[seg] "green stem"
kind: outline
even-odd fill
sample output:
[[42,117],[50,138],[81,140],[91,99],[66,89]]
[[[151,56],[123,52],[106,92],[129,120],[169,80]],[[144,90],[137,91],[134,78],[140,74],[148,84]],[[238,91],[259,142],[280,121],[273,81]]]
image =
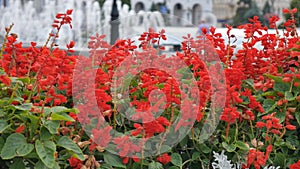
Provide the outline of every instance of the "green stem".
[[9,35],[9,33],[11,30],[14,24],[12,23],[8,28],[6,31],[6,34],[1,48],[0,53],[0,60],[2,57],[3,53],[7,39]]
[[183,169],[183,166],[189,162],[193,161],[191,160],[193,159],[188,159],[190,160],[187,160],[183,163],[182,164],[180,167],[180,169]]
[[114,82],[114,93],[113,91],[114,95],[113,98],[114,102],[114,106],[113,111],[114,118],[113,125],[114,129],[116,129],[116,125],[117,117],[116,116],[117,112],[116,114],[117,110],[117,94],[116,79]]
[[227,123],[226,134],[226,139],[227,141],[228,137],[230,127],[230,123]]
[[11,104],[15,95],[16,95],[16,90],[18,89],[19,85],[20,84],[16,83],[15,87],[14,87],[11,95],[8,103]]
[[254,138],[254,134],[252,121],[250,119],[249,122],[250,120],[250,125],[252,136],[252,138]]
[[235,137],[235,141],[237,141],[238,131],[238,124],[236,120],[236,124]]

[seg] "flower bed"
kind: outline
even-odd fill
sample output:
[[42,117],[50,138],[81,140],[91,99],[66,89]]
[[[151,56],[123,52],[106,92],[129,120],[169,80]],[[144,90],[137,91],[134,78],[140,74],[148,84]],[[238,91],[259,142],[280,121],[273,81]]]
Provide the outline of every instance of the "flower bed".
[[[231,33],[231,27],[227,26],[227,43],[213,26],[210,33],[195,39],[187,35],[182,42],[182,50],[170,58],[161,52],[165,48],[159,43],[166,38],[164,30],[157,32],[150,30],[141,34],[138,47],[129,39],[121,39],[111,46],[104,40],[105,34],[92,36],[88,45],[90,49],[90,57],[74,56],[72,48],[76,44],[72,41],[66,45],[67,50],[61,50],[56,47],[55,41],[58,37],[61,26],[65,24],[72,26],[71,9],[65,13],[57,14],[52,26],[56,30],[56,34],[51,34],[43,47],[36,47],[36,43],[32,42],[30,48],[24,48],[15,34],[10,34],[11,27],[6,28],[6,35],[0,55],[1,59],[0,86],[1,90],[0,109],[0,167],[5,168],[146,168],[152,169],[161,168],[175,169],[180,168],[251,168],[287,168],[296,169],[300,167],[300,106],[300,76],[299,71],[300,41],[297,33],[293,16],[284,24],[285,30],[278,30],[274,23],[280,19],[275,17],[270,18],[270,27],[276,29],[277,34],[270,34],[267,27],[262,26],[257,17],[249,19],[249,23],[239,27],[245,34],[245,41],[235,54],[235,35]],[[296,9],[283,11],[292,15]],[[263,48],[256,49],[255,44],[260,44]],[[279,31],[284,31],[284,36],[279,36]]]

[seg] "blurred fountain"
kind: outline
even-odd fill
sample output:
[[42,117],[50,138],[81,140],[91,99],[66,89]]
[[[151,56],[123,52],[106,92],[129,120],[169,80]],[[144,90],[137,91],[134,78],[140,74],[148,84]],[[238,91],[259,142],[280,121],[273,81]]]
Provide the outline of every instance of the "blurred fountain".
[[[54,31],[51,26],[57,12],[64,12],[68,9],[73,9],[72,17],[73,19],[72,23],[73,27],[71,30],[68,25],[63,26],[57,43],[64,47],[71,39],[77,43],[76,47],[82,48],[86,47],[89,36],[93,35],[97,33],[102,34],[107,34],[107,41],[110,36],[110,16],[112,5],[112,0],[106,0],[101,10],[98,2],[90,0],[44,0],[44,6],[40,9],[36,9],[35,6],[34,1],[29,1],[22,5],[20,0],[10,0],[9,6],[5,7],[0,5],[0,9],[1,13],[0,18],[0,33],[2,36],[6,33],[4,28],[14,22],[14,26],[11,32],[18,34],[19,40],[28,43],[34,41],[43,46],[50,32]],[[137,26],[144,27],[144,30],[148,30],[149,26],[155,28],[165,26],[161,15],[159,12],[146,12],[140,11],[137,15],[133,10],[129,11],[129,6],[125,4],[122,6],[121,0],[117,0],[117,4],[120,16],[120,37],[127,37],[133,34],[133,26]]]

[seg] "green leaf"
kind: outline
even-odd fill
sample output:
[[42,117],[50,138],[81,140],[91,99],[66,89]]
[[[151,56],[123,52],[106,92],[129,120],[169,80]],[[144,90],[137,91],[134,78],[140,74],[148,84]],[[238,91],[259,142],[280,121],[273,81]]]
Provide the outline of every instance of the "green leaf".
[[30,78],[28,77],[21,77],[23,78],[18,78],[18,80],[26,84],[30,83]]
[[163,169],[163,165],[161,163],[153,161],[153,162],[150,163],[148,167],[148,169]]
[[51,108],[47,107],[44,108],[44,112],[43,116],[44,118],[48,116],[50,113],[51,115]]
[[31,110],[31,109],[33,105],[32,103],[25,103],[21,105],[18,105],[14,106],[16,109],[24,111],[27,111]]
[[242,150],[249,150],[249,148],[244,142],[240,141],[236,141],[235,146]]
[[126,168],[126,166],[122,163],[122,159],[119,157],[115,155],[113,155],[111,154],[107,152],[103,154],[104,160],[104,162],[110,165],[115,167]]
[[34,159],[38,159],[39,158],[35,150],[34,148],[34,150],[30,152],[30,153],[23,157],[25,158],[29,159],[28,158]]
[[295,117],[298,123],[299,126],[300,124],[300,112],[298,111],[296,112],[295,113]]
[[[35,164],[34,169],[50,169],[50,168],[49,168],[40,160]],[[57,162],[56,161],[53,168],[51,168],[52,169],[60,169],[60,168]]]
[[286,142],[288,142],[292,145],[296,147],[298,147],[300,144],[300,140],[299,140],[297,135],[290,135],[286,138]]
[[51,134],[57,134],[58,133],[58,129],[60,124],[59,121],[46,121],[44,125],[49,131]]
[[265,76],[266,76],[271,79],[272,79],[276,82],[280,82],[279,83],[283,82],[282,77],[272,75],[268,74],[265,74]]
[[196,151],[196,153],[195,151],[192,155],[192,160],[196,160],[200,157],[200,153]]
[[286,114],[282,112],[278,112],[280,113],[276,113],[275,117],[279,118],[279,123],[280,123],[284,122],[286,118]]
[[0,120],[0,133],[2,133],[11,125],[7,125],[9,124],[5,121],[7,120]]
[[280,147],[286,144],[285,143],[283,140],[276,140],[274,143],[275,146]]
[[[131,169],[141,169],[142,167],[141,168],[141,164],[137,163],[134,163],[131,165]],[[108,168],[111,169],[113,167]]]
[[83,161],[84,159],[84,158],[83,154],[81,150],[69,137],[65,136],[61,137],[57,143],[57,146],[63,147],[64,148],[75,153],[76,158],[77,158]]
[[170,151],[171,149],[171,147],[167,145],[162,145],[160,151],[160,153],[164,153]]
[[0,137],[0,153],[5,143],[5,139],[4,141],[3,137]]
[[253,89],[254,89],[254,83],[253,79],[247,79],[243,81],[243,83],[244,81],[246,85],[247,85]]
[[25,101],[24,100],[22,97],[15,97],[14,96],[13,101],[15,101],[21,104]]
[[273,89],[279,92],[284,93],[290,90],[290,84],[286,82],[277,82],[279,83],[275,82]]
[[162,83],[158,84],[157,83],[157,87],[160,89],[163,89],[164,88],[164,84]]
[[169,167],[168,169],[179,169],[179,167],[175,166],[171,166],[173,167]]
[[54,120],[67,121],[74,122],[75,120],[70,116],[66,113],[52,113],[51,115],[51,119]]
[[54,142],[50,141],[41,142],[40,140],[37,140],[35,144],[36,151],[40,159],[45,165],[45,166],[49,168],[53,168],[55,164],[55,156],[56,146]]
[[53,113],[56,113],[63,112],[69,109],[63,106],[56,106],[54,107],[53,107],[49,110]]
[[232,144],[228,145],[226,142],[222,142],[223,149],[224,148],[225,148],[227,152],[231,152],[235,151],[236,148],[234,144]]
[[289,101],[291,101],[295,100],[297,95],[295,97],[292,92],[286,91],[285,94],[285,99]]
[[43,140],[50,140],[52,136],[52,135],[46,127],[42,126],[40,132],[40,139]]
[[34,145],[32,144],[26,144],[23,146],[18,148],[17,152],[18,156],[25,156],[31,152],[34,148]]
[[15,158],[13,162],[10,166],[9,169],[26,169],[26,167],[22,159],[20,158]]
[[262,93],[261,96],[277,96],[277,92],[275,91],[269,91]]
[[285,167],[286,165],[286,156],[284,154],[280,153],[276,153],[275,156],[275,158],[273,162],[274,162],[274,166],[280,166],[284,168],[287,168]]
[[200,149],[203,153],[207,154],[211,152],[211,149],[204,143],[202,143],[202,145],[201,143],[199,147]]
[[0,109],[0,117],[4,117],[6,114],[4,110],[2,109]]
[[172,153],[171,158],[172,159],[171,162],[173,164],[180,167],[182,164],[182,156],[181,158],[180,154],[176,153]]
[[[104,163],[105,164],[101,164],[100,169],[112,169],[112,166],[108,164]],[[133,165],[137,164],[138,163],[134,163]],[[141,166],[139,165],[138,165],[139,167]]]
[[291,142],[289,142],[287,141],[285,145],[286,145],[288,149],[292,150],[296,150],[295,144],[294,146]]
[[39,160],[35,165],[34,169],[48,169],[50,168],[46,167],[44,163],[40,160]]
[[[17,154],[18,151],[24,152],[22,150],[23,146],[27,145],[25,137],[21,134],[17,133],[13,133],[15,134],[12,134],[7,138],[5,143],[1,151],[1,155],[2,159],[11,159],[17,156],[18,156],[18,152]],[[30,153],[29,151],[28,153]]]
[[39,117],[32,115],[28,113],[22,113],[21,115],[29,119],[30,119],[30,123],[29,127],[30,131],[29,129],[30,133],[30,139],[32,139],[38,130],[39,126]]
[[275,101],[270,99],[265,99],[262,106],[263,106],[263,107],[265,111],[265,113],[257,115],[260,116],[267,114],[275,109],[277,105]]

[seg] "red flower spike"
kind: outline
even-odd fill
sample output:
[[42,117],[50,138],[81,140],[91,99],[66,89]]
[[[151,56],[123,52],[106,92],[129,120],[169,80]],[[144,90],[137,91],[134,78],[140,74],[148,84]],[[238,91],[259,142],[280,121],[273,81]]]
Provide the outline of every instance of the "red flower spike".
[[124,157],[126,158],[123,158],[122,162],[123,164],[127,164],[129,162],[129,158],[128,157]]
[[25,125],[23,125],[19,126],[18,128],[16,128],[15,132],[18,133],[22,133],[23,132],[25,127],[23,126]]
[[257,128],[261,128],[265,127],[265,123],[263,122],[256,122],[256,126]]
[[67,15],[71,15],[73,11],[72,9],[68,9],[66,12]]
[[83,165],[83,161],[81,161],[78,159],[72,156],[68,161],[69,161],[70,165],[71,168],[72,166],[72,169],[80,169]]
[[171,160],[171,156],[170,156],[166,153],[162,154],[161,156],[157,157],[157,161],[158,161],[163,164],[166,164],[170,162]]
[[0,75],[0,82],[4,83],[6,86],[10,86],[11,82],[10,78],[4,75]]
[[38,44],[35,42],[31,42],[31,46],[34,47]]
[[299,161],[295,163],[290,165],[289,168],[292,169],[300,169],[300,160],[297,160]]
[[74,47],[75,43],[74,41],[70,41],[70,43],[65,46],[69,49]]
[[290,12],[294,14],[297,13],[297,8],[293,8]]
[[285,8],[281,11],[284,13],[289,13],[291,11],[289,9]]
[[291,130],[296,130],[296,126],[292,125],[286,125],[286,129]]

